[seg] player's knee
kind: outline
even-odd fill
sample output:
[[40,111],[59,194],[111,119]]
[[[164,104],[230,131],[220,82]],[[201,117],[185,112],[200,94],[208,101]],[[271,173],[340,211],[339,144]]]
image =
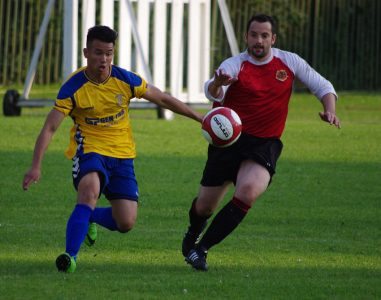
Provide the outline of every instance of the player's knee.
[[98,199],[99,194],[94,192],[88,191],[84,192],[82,192],[78,194],[78,203],[83,204],[85,204],[92,207],[95,207],[96,204]]
[[135,222],[134,220],[125,220],[123,221],[118,223],[118,231],[121,233],[126,233],[130,231],[134,226]]
[[256,186],[254,185],[246,184],[241,186],[237,189],[235,193],[236,197],[240,199],[243,202],[251,205],[251,204],[255,202],[258,197],[263,193],[263,189]]

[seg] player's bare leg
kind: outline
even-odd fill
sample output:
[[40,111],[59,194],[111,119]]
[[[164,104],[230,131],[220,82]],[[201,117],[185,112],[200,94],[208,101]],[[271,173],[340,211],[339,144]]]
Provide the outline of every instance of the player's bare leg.
[[118,231],[124,233],[130,231],[133,227],[136,221],[137,217],[137,211],[138,205],[137,201],[130,200],[124,199],[118,200],[111,200],[110,202],[112,206],[112,214],[115,221],[117,225]]

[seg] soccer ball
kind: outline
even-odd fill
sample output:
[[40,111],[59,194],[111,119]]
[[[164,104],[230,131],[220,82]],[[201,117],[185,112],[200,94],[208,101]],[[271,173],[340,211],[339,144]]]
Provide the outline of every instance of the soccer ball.
[[233,110],[229,108],[225,107],[218,107],[211,110],[204,116],[202,124],[202,133],[205,139],[211,144],[217,147],[227,147],[231,145],[236,142],[241,134],[242,124],[240,119],[237,113]]

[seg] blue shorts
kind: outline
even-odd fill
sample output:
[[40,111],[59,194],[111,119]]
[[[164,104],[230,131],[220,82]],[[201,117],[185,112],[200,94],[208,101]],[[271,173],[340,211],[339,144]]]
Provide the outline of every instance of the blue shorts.
[[133,159],[123,159],[110,157],[91,152],[91,153],[82,154],[73,158],[73,168],[72,173],[73,179],[73,183],[76,189],[82,177],[91,172],[98,172],[100,179],[100,187],[99,196],[103,193],[108,200],[123,199],[138,201],[138,187],[135,175],[134,168]]

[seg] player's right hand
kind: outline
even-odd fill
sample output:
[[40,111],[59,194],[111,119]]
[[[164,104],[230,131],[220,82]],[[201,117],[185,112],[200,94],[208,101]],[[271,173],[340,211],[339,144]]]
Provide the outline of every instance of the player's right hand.
[[35,169],[31,168],[24,176],[24,180],[23,178],[22,186],[24,190],[28,190],[29,186],[33,183],[37,183],[40,178],[41,173],[39,169]]
[[214,81],[213,81],[216,86],[225,86],[230,85],[239,79],[232,77],[228,74],[222,69],[219,69],[215,71],[214,77]]
[[338,128],[340,129],[341,127],[340,121],[338,117],[335,113],[329,112],[319,112],[319,115],[321,119],[322,120],[329,123],[330,125],[334,125]]

